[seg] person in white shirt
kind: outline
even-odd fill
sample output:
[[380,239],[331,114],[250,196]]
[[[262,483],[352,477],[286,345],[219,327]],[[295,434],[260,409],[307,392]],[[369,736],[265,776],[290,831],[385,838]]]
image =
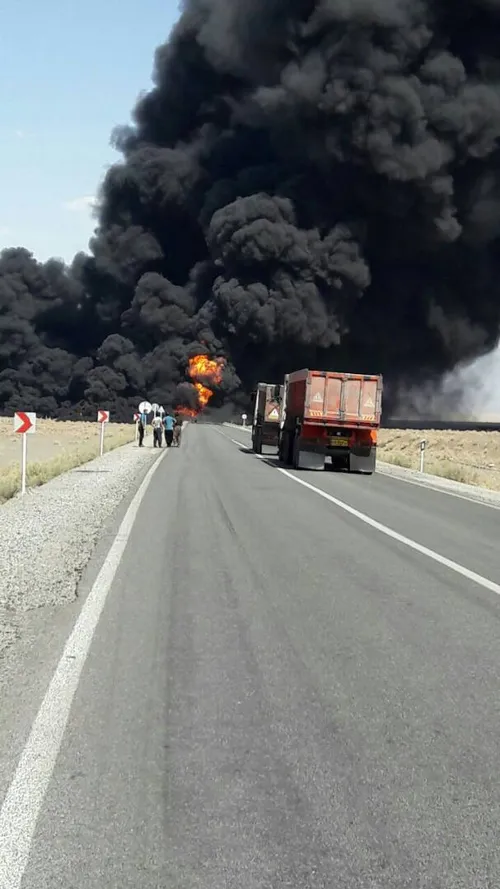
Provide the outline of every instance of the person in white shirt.
[[153,445],[156,449],[157,446],[161,448],[162,446],[162,421],[159,416],[155,416],[152,422],[153,436]]

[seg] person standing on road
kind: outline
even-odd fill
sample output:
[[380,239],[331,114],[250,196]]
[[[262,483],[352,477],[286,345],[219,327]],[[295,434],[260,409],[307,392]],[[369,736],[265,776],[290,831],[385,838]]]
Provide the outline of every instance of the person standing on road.
[[157,446],[161,448],[162,446],[162,422],[160,416],[155,416],[152,421],[153,435],[153,445],[156,449]]
[[144,425],[141,417],[138,422],[138,441],[139,447],[142,447],[143,445],[144,436],[145,432]]
[[178,448],[180,445],[181,437],[183,422],[182,416],[177,411],[174,415],[174,423],[175,421],[174,429],[173,442]]
[[173,439],[174,432],[175,420],[174,416],[169,412],[165,416],[163,422],[165,434],[165,439],[167,447],[171,447]]

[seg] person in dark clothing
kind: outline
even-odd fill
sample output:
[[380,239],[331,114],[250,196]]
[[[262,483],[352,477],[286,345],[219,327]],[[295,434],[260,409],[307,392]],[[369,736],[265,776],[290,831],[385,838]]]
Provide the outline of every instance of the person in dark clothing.
[[142,447],[143,445],[144,436],[145,432],[144,425],[141,418],[140,420],[139,418],[138,425],[138,441],[139,447]]

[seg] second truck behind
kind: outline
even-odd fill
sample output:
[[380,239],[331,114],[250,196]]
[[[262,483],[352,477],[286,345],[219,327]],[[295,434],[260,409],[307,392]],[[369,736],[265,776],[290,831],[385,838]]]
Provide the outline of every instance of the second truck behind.
[[263,445],[277,447],[279,438],[279,425],[281,406],[284,390],[284,386],[259,382],[256,393],[252,426],[252,448],[255,453],[261,454]]

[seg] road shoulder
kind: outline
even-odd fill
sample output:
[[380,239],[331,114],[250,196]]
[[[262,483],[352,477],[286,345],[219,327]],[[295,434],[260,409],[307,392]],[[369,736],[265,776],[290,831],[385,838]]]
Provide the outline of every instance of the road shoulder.
[[125,515],[135,495],[155,460],[148,460],[140,467],[129,489],[101,527],[99,537],[77,584],[77,594],[74,600],[27,611],[19,616],[19,636],[3,653],[0,664],[0,799],[3,799],[17,765],[19,754],[27,738],[44,694],[57,666],[66,642],[76,622],[89,593],[107,557]]

